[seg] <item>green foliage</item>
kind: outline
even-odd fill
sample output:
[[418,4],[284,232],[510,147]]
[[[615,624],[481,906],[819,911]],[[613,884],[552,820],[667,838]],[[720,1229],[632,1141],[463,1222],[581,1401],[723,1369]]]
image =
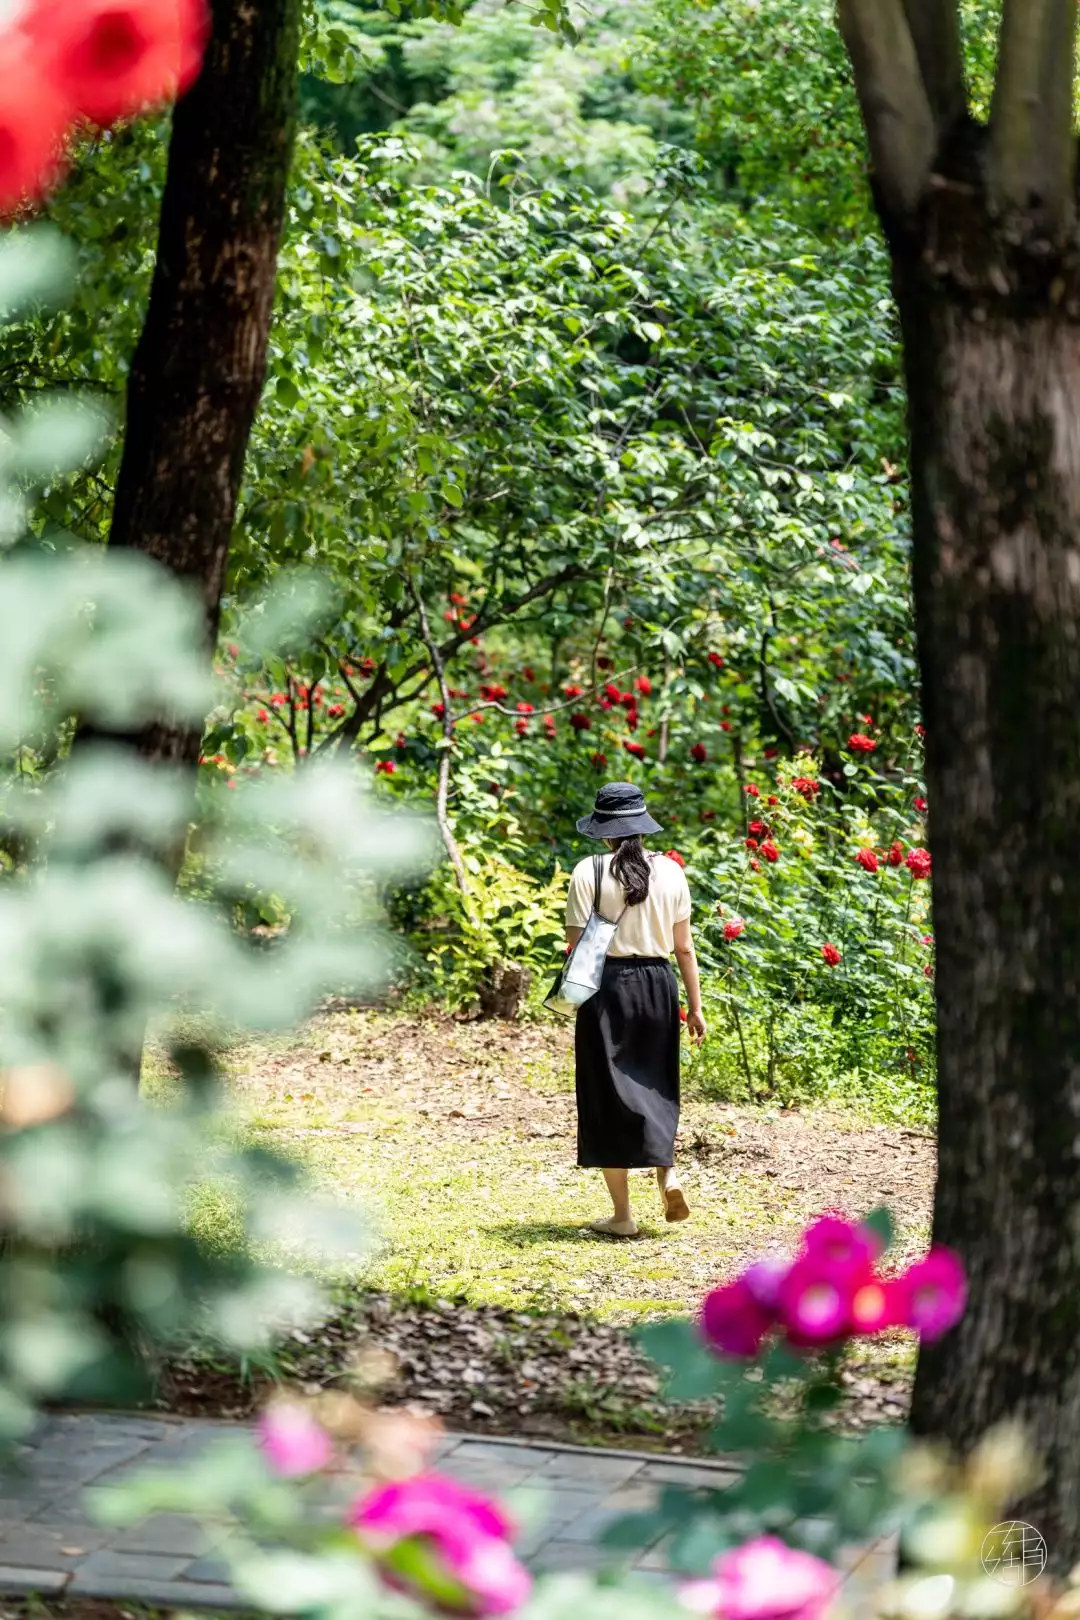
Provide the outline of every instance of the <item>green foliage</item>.
[[546,884],[492,850],[466,854],[464,860],[469,882],[468,894],[462,893],[448,864],[439,867],[420,903],[425,928],[412,941],[429,966],[431,979],[423,987],[451,1008],[475,1002],[481,984],[490,978],[492,968],[505,964],[527,969],[537,995],[546,993],[555,970],[564,937],[563,911],[568,876],[558,868]]
[[[219,794],[204,816],[203,841],[221,884],[199,904],[175,898],[169,868],[191,811],[188,785],[173,772],[115,747],[80,743],[61,767],[41,771],[78,720],[92,727],[137,731],[158,719],[200,719],[213,697],[201,652],[202,616],[199,603],[144,559],[25,541],[0,559],[0,691],[0,832],[9,858],[0,889],[0,1177],[5,1191],[0,1221],[0,1442],[24,1432],[36,1404],[66,1398],[129,1400],[146,1378],[137,1344],[169,1342],[198,1317],[208,1333],[241,1350],[256,1347],[282,1315],[310,1315],[319,1305],[313,1283],[257,1262],[252,1245],[283,1239],[296,1255],[355,1251],[361,1239],[353,1221],[308,1200],[294,1165],[264,1150],[236,1146],[220,1126],[212,1043],[175,1022],[176,1008],[197,1008],[210,1027],[290,1028],[323,992],[370,981],[378,969],[378,949],[347,926],[348,893],[369,870],[395,875],[414,858],[416,837],[368,815],[348,774],[334,769]],[[292,926],[273,954],[262,953],[235,936],[223,914],[233,893],[243,888],[285,896]],[[0,302],[12,313],[57,276],[49,237],[16,237],[0,256]],[[34,482],[46,475],[41,407],[9,422],[2,474],[9,518],[18,511],[16,476]],[[132,1069],[148,1020],[162,1016],[177,1088],[167,1109],[140,1102]],[[231,1187],[237,1213],[236,1242],[226,1250],[205,1250],[188,1229],[188,1204],[215,1184]],[[88,452],[87,417],[51,406],[50,440],[70,465]]]

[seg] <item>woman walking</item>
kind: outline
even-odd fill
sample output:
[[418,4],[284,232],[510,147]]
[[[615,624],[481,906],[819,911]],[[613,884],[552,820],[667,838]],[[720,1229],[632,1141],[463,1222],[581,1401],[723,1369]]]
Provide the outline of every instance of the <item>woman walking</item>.
[[[577,823],[579,833],[606,843],[610,853],[604,857],[599,911],[619,924],[605,963],[601,989],[576,1012],[575,1069],[578,1122],[578,1165],[602,1169],[613,1206],[613,1216],[592,1222],[592,1229],[618,1237],[634,1237],[638,1231],[629,1202],[628,1169],[655,1168],[667,1220],[684,1220],[690,1212],[673,1165],[679,1110],[680,1020],[678,986],[669,958],[674,951],[688,995],[687,1029],[697,1042],[705,1037],[698,970],[690,927],[691,899],[683,869],[669,858],[644,851],[643,838],[663,830],[647,811],[642,793],[630,783],[611,783],[599,789],[593,811]],[[568,944],[573,947],[592,913],[594,898],[594,862],[590,856],[578,864],[572,875],[566,914]]]

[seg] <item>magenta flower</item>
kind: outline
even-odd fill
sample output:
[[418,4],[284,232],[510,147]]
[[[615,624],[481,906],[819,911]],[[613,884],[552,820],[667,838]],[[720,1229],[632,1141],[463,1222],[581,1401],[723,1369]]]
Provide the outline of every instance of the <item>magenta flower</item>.
[[796,1261],[782,1281],[779,1292],[779,1313],[791,1343],[803,1347],[815,1347],[832,1343],[849,1330],[851,1301],[858,1281],[850,1266],[832,1264],[825,1256],[808,1254]]
[[353,1504],[348,1521],[378,1565],[386,1583],[452,1614],[471,1616],[511,1614],[527,1600],[531,1590],[531,1578],[508,1545],[513,1526],[498,1503],[443,1475],[428,1473],[380,1486]]
[[257,1427],[258,1442],[273,1471],[285,1477],[292,1477],[312,1474],[326,1467],[334,1453],[331,1438],[303,1405],[290,1402],[279,1402],[269,1406],[262,1414]]
[[699,1323],[702,1334],[712,1349],[725,1356],[738,1358],[755,1356],[763,1339],[774,1323],[774,1315],[758,1303],[745,1276],[710,1292],[703,1301]]
[[792,1549],[777,1538],[764,1535],[716,1559],[711,1578],[684,1584],[680,1589],[681,1602],[694,1613],[712,1616],[719,1620],[823,1620],[842,1580],[837,1569],[808,1553]]
[[871,1228],[851,1222],[839,1216],[823,1215],[805,1231],[803,1241],[806,1254],[818,1257],[839,1270],[862,1273],[871,1267],[882,1251],[883,1245],[879,1236]]
[[943,1246],[934,1246],[922,1260],[914,1263],[898,1281],[901,1315],[900,1320],[927,1341],[936,1340],[950,1330],[963,1315],[966,1301],[966,1279],[962,1260],[953,1250]]

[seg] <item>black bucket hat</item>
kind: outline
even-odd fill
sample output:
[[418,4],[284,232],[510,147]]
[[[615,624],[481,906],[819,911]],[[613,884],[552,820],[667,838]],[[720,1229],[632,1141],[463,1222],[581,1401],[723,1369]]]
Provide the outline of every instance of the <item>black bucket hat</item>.
[[643,794],[635,785],[624,782],[608,783],[598,790],[593,811],[577,822],[578,833],[598,840],[645,835],[663,831],[647,811]]

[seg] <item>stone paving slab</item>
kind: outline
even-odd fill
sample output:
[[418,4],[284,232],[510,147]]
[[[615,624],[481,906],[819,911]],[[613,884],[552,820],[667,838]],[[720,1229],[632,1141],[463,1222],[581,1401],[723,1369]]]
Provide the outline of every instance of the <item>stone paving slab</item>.
[[[227,1584],[227,1572],[202,1526],[178,1514],[157,1514],[138,1526],[112,1531],[95,1524],[83,1496],[88,1485],[98,1490],[147,1468],[180,1468],[237,1428],[217,1421],[104,1414],[64,1414],[43,1419],[31,1441],[20,1449],[20,1471],[0,1476],[0,1593],[108,1597],[182,1609],[238,1607],[238,1600]],[[546,1515],[519,1538],[520,1555],[535,1572],[629,1570],[643,1582],[666,1577],[671,1531],[660,1532],[651,1546],[625,1552],[599,1546],[598,1537],[619,1515],[655,1507],[661,1491],[690,1494],[703,1488],[723,1489],[739,1476],[729,1460],[662,1458],[654,1454],[450,1434],[437,1447],[438,1467],[463,1480],[499,1493],[542,1491]],[[887,1545],[855,1550],[847,1560],[849,1598],[882,1585],[894,1568],[894,1553]]]

